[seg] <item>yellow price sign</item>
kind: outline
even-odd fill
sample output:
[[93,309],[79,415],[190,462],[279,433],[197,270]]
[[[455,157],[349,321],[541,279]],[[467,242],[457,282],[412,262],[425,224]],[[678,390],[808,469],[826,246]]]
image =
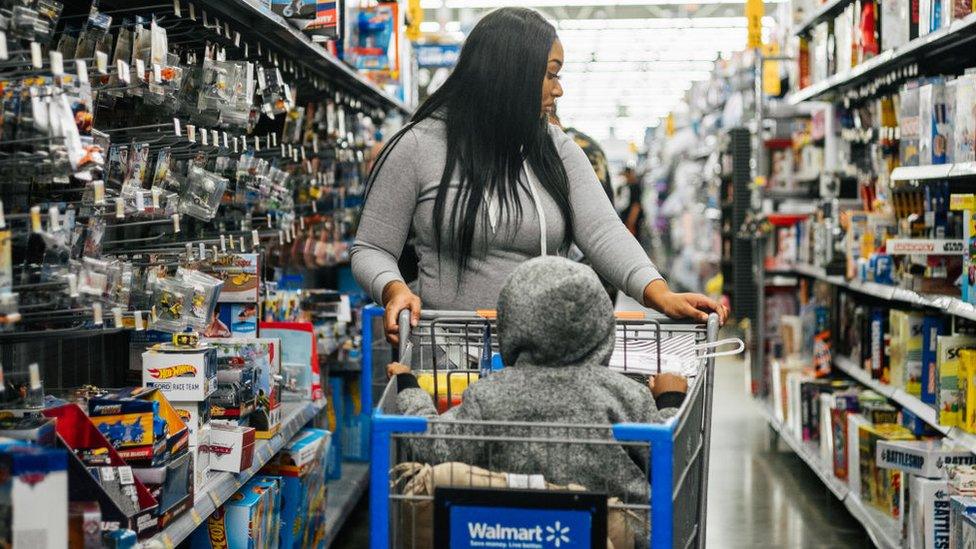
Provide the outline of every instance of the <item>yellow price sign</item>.
[[764,5],[762,0],[746,0],[745,7],[745,14],[747,21],[747,48],[757,48],[761,46],[762,42],[762,19],[764,15]]

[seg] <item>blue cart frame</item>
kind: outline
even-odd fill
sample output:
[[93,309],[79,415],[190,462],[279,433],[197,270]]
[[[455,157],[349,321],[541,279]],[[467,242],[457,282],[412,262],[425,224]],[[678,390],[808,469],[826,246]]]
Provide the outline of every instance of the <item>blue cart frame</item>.
[[[610,427],[615,441],[648,443],[650,447],[650,479],[652,487],[671,486],[670,490],[652,489],[650,501],[651,547],[658,549],[704,547],[712,399],[714,384],[714,355],[701,359],[700,374],[695,377],[685,400],[676,416],[661,424],[618,424]],[[393,462],[393,439],[396,434],[425,433],[431,422],[423,417],[396,415],[395,410],[396,382],[392,379],[385,389],[372,416],[370,492],[371,549],[386,549],[390,547],[391,499],[389,475]],[[371,346],[382,339],[382,330],[375,334],[372,320],[382,320],[382,309],[367,310],[364,322],[364,371],[370,369],[375,377],[381,364],[375,365]],[[659,324],[658,340],[675,331],[692,330],[699,332],[709,344],[717,342],[719,323],[717,315],[712,314],[704,326]],[[693,506],[690,512],[674,513],[678,503],[687,503]]]

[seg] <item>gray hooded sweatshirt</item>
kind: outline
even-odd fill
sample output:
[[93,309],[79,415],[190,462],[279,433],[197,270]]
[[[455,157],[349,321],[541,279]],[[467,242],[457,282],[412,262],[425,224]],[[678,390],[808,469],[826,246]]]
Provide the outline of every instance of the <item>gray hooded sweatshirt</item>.
[[[463,394],[462,403],[438,417],[443,420],[609,425],[626,422],[648,423],[665,421],[676,413],[684,394],[666,393],[656,402],[647,386],[607,368],[614,345],[615,323],[612,306],[595,273],[588,267],[565,259],[550,256],[527,261],[514,270],[502,289],[497,306],[499,347],[506,367],[471,385]],[[500,472],[543,475],[548,482],[560,484],[576,483],[592,491],[604,491],[630,504],[648,504],[648,449],[607,444],[498,442],[444,439],[412,443],[410,460],[436,463],[458,461]],[[585,430],[506,426],[451,425],[433,423],[432,433],[460,435],[525,436],[559,437],[569,440],[612,438],[607,428]],[[411,373],[398,376],[398,407],[401,414],[437,417],[431,397],[419,387]]]

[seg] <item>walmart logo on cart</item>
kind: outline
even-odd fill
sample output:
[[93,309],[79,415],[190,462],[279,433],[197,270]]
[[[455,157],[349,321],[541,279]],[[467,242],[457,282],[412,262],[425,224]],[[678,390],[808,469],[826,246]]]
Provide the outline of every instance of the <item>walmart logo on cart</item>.
[[557,521],[551,525],[528,528],[522,527],[506,527],[499,523],[492,525],[484,522],[468,523],[469,542],[471,546],[517,548],[544,548],[543,541],[549,546],[559,548],[571,542],[570,533],[570,528]]

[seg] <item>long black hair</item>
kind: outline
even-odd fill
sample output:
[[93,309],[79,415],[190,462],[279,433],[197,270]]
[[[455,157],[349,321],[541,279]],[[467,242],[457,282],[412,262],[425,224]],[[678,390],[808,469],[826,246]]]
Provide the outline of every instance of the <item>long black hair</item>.
[[[462,273],[471,255],[478,214],[486,193],[499,198],[499,218],[521,221],[522,211],[518,190],[523,161],[527,161],[543,187],[560,208],[565,227],[563,246],[567,248],[573,239],[568,177],[548,130],[548,122],[542,112],[542,85],[546,74],[550,50],[557,37],[555,28],[532,9],[507,7],[492,11],[479,21],[465,41],[456,66],[445,82],[417,110],[406,126],[394,135],[380,153],[366,181],[366,198],[391,151],[406,132],[419,122],[429,118],[443,119],[446,125],[447,155],[433,209],[436,251],[451,253]],[[458,188],[452,204],[448,205],[448,195],[455,173],[459,175]]]

